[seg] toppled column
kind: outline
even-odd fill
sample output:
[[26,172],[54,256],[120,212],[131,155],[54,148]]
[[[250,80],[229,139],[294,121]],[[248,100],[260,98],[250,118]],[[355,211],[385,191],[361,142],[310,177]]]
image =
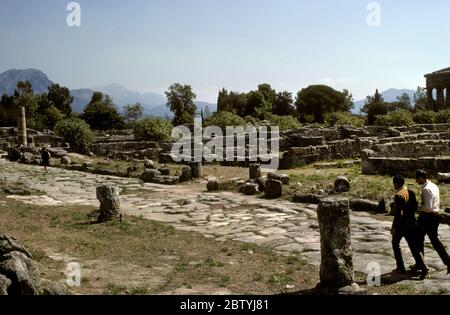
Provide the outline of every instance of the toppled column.
[[98,218],[98,222],[104,222],[119,218],[121,217],[120,209],[120,205],[119,192],[118,187],[106,184],[96,188],[96,192],[97,198],[100,202],[100,213]]
[[351,242],[350,213],[349,200],[345,198],[323,198],[320,203],[317,212],[320,230],[321,248],[320,282],[318,288],[322,293],[329,294],[359,294],[366,291],[360,289],[354,281],[353,260],[353,256]]

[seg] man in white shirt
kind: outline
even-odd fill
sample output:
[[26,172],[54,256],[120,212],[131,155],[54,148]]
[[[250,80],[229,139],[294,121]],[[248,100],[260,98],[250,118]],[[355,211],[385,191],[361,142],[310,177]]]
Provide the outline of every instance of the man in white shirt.
[[417,223],[417,233],[418,247],[422,254],[424,254],[424,243],[425,235],[428,235],[433,247],[439,255],[443,262],[447,267],[447,272],[450,273],[450,258],[444,246],[438,236],[438,232],[440,213],[440,195],[439,188],[429,180],[427,172],[423,170],[418,170],[415,174],[416,181],[421,187],[422,204],[419,208],[419,217]]

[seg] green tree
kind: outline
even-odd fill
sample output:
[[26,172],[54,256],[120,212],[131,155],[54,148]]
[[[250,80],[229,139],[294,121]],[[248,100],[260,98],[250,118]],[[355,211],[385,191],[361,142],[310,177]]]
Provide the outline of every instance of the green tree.
[[231,108],[228,108],[229,104],[229,98],[228,100],[229,94],[229,93],[225,88],[221,88],[223,89],[219,91],[217,102],[217,112],[224,111],[230,111]]
[[244,116],[247,107],[248,97],[248,93],[230,92],[228,100],[229,100],[228,111],[233,112],[241,116]]
[[353,115],[352,113],[348,112],[333,112],[335,113],[330,113],[326,115],[325,119],[327,124],[331,126],[349,126],[357,128],[364,127],[365,123],[365,118],[362,116]]
[[388,113],[387,115],[380,115],[376,116],[376,119],[374,124],[380,126],[393,127],[406,126],[410,126],[414,124],[412,113],[406,110],[400,110],[400,111]]
[[32,123],[33,129],[43,130],[45,129],[52,130],[57,123],[64,119],[64,115],[60,112],[61,111],[52,105],[48,107],[43,109],[39,108],[38,112],[34,118],[32,118]]
[[350,90],[344,89],[342,93],[344,94],[345,100],[345,110],[343,111],[349,111],[354,108],[355,105],[354,104],[353,95],[348,91]]
[[388,108],[386,104],[384,101],[383,96],[379,93],[378,88],[373,96],[367,96],[365,104],[362,110],[363,112],[367,113],[368,117],[368,124],[372,126],[375,122],[377,116],[382,115],[386,115],[388,112]]
[[0,126],[4,127],[11,126],[16,126],[17,124],[17,118],[18,112],[15,106],[14,96],[8,96],[7,94],[3,94],[0,100]]
[[127,125],[131,126],[138,120],[142,118],[143,114],[143,108],[141,104],[139,103],[135,103],[137,104],[129,104],[125,106],[123,106],[123,116],[124,120]]
[[425,90],[425,88],[419,87],[417,87],[415,94],[414,92],[414,97],[415,109],[418,110],[426,110],[427,102],[427,94]]
[[111,99],[108,95],[104,95],[100,92],[94,92],[91,100],[86,106],[81,117],[90,125],[92,129],[100,130],[117,129],[124,129],[124,123],[123,119],[119,114],[116,108]]
[[297,129],[301,127],[301,125],[299,121],[293,116],[289,115],[285,115],[281,116],[272,114],[269,118],[269,120],[272,126],[278,126],[280,131],[284,131]]
[[52,84],[48,89],[47,97],[49,104],[59,110],[61,113],[67,117],[70,117],[71,113],[72,113],[72,109],[71,105],[73,101],[73,97],[72,97],[68,88],[66,87],[62,87],[58,84]]
[[212,115],[211,111],[208,105],[205,106],[204,115],[204,119],[207,119],[211,117]]
[[57,123],[54,129],[55,133],[63,138],[70,146],[71,150],[80,153],[85,154],[89,152],[89,146],[94,139],[94,135],[90,128],[88,124],[82,120],[77,118],[68,118],[70,119],[65,119]]
[[191,85],[183,85],[176,83],[169,87],[168,91],[165,92],[167,99],[167,106],[174,114],[173,124],[176,126],[188,123],[192,125],[197,108],[194,101],[195,101],[196,95],[192,90]]
[[212,126],[217,126],[221,128],[223,130],[225,130],[227,126],[241,126],[245,125],[245,120],[241,117],[235,114],[235,113],[225,111],[221,111],[215,113],[210,117],[205,120],[205,127]]
[[257,91],[250,91],[247,95],[247,101],[244,113],[241,114],[241,116],[248,116],[246,115],[254,116],[260,119],[267,119],[272,112],[273,105],[277,97],[276,91],[268,84],[264,83],[259,85]]
[[295,104],[301,121],[307,121],[309,116],[313,116],[313,122],[324,123],[324,115],[327,113],[339,111],[347,111],[349,110],[344,93],[337,91],[330,87],[325,85],[311,85],[298,92]]
[[292,93],[291,93],[287,91],[283,91],[278,93],[274,102],[272,112],[277,115],[281,116],[285,116],[294,114],[293,99]]
[[38,107],[38,97],[33,92],[32,86],[30,82],[26,81],[19,81],[17,84],[17,89],[14,94],[14,101],[16,109],[15,113],[18,117],[19,113],[20,107],[25,107],[27,118],[27,122],[31,121],[31,120],[35,115],[36,111]]
[[410,110],[412,108],[411,104],[411,100],[410,96],[406,93],[403,93],[401,96],[397,97],[397,99],[398,103],[402,104],[401,108],[403,109]]
[[134,135],[137,140],[148,141],[170,141],[171,137],[172,125],[169,120],[164,119],[160,118],[145,118],[135,122],[133,126],[133,131]]
[[418,110],[414,112],[413,117],[414,122],[418,124],[431,124],[435,123],[436,117],[436,112],[432,111],[422,110]]

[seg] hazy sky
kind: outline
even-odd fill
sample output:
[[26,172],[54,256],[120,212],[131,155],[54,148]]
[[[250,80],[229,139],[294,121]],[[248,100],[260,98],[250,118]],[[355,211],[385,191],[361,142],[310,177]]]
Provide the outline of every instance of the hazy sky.
[[50,79],[72,88],[90,87],[114,83],[119,83],[137,91],[162,93],[171,83],[178,82],[192,85],[200,100],[214,102],[221,87],[241,91],[253,90],[258,83],[268,82],[275,88],[296,92],[307,85],[324,83],[339,89],[348,88],[358,100],[373,92],[375,88],[413,88],[424,84],[423,74],[450,66],[450,0],[421,1],[413,0],[378,1],[381,7],[381,26],[371,28],[367,23],[369,1],[361,0],[132,0],[78,0],[81,7],[81,27],[69,27],[66,22],[68,0],[0,0],[0,72],[13,68],[37,68],[47,73]]

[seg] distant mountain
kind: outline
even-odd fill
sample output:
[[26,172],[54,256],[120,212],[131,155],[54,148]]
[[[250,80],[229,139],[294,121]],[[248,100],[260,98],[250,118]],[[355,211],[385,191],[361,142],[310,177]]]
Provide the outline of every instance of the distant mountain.
[[[144,114],[150,116],[167,117],[173,117],[173,113],[166,107],[166,100],[165,96],[159,95],[151,92],[143,94],[139,92],[131,90],[119,84],[114,83],[109,85],[91,88],[74,89],[70,91],[73,98],[72,108],[74,112],[81,113],[92,97],[95,90],[109,95],[120,111],[124,105],[130,104],[141,103],[144,109]],[[40,94],[47,92],[49,86],[55,83],[48,79],[47,75],[40,70],[32,69],[18,70],[12,69],[0,74],[0,96],[5,93],[9,95],[13,94],[16,88],[18,81],[23,81],[27,80],[31,83],[35,93]],[[196,103],[199,111],[206,108],[207,105],[212,113],[216,111],[217,105],[199,101]]]
[[18,81],[24,81],[28,80],[32,85],[33,90],[37,94],[41,94],[47,92],[49,86],[54,83],[48,78],[46,74],[39,70],[33,69],[27,69],[21,70],[15,69],[11,69],[0,74],[0,95],[6,94],[10,95],[14,94]]
[[[155,93],[148,93],[142,94],[139,92],[131,90],[117,83],[109,85],[91,88],[91,90],[99,91],[109,95],[120,109],[127,104],[134,104],[138,102],[144,107],[144,115],[162,117],[173,117],[173,113],[166,107],[166,97]],[[216,111],[217,105],[205,102],[197,101],[196,103],[198,111],[203,110],[208,106],[211,112]]]
[[94,92],[95,91],[93,91],[89,89],[75,89],[70,91],[71,95],[73,98],[72,106],[72,110],[77,113],[79,113],[83,112],[84,108],[89,102],[91,99]]
[[[416,90],[406,89],[399,89],[391,88],[381,93],[385,102],[393,102],[397,101],[397,97],[400,97],[403,93],[407,93],[411,100],[411,102],[413,102],[415,91]],[[364,100],[354,101],[355,107],[356,108],[352,109],[352,113],[356,114],[360,114],[360,111],[365,104],[365,98]]]

